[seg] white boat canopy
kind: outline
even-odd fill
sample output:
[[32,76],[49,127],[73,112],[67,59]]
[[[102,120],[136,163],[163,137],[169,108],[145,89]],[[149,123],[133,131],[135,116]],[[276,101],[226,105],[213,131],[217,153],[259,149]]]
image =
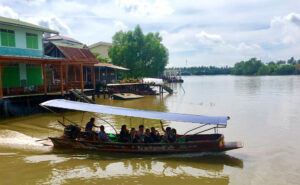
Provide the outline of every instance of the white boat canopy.
[[47,107],[52,107],[66,109],[79,111],[99,113],[107,114],[124,116],[142,118],[154,119],[163,120],[167,120],[183,122],[187,122],[207,124],[222,125],[226,125],[228,117],[224,116],[212,117],[214,116],[207,116],[188,114],[171,113],[154,111],[150,111],[134,109],[126,108],[101,105],[85,103],[61,99],[55,99],[44,102],[39,105]]

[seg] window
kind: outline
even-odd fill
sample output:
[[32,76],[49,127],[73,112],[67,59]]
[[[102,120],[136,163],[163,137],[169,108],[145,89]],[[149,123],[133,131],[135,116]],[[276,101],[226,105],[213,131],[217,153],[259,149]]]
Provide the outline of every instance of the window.
[[26,46],[27,48],[38,49],[38,38],[37,34],[27,33],[26,34]]
[[0,30],[1,34],[1,46],[15,47],[15,32],[11,30],[2,29]]

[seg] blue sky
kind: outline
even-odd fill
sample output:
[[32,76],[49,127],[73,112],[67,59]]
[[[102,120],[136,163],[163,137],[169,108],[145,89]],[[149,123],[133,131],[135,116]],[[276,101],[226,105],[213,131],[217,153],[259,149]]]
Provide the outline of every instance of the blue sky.
[[45,26],[59,31],[61,35],[69,36],[89,45],[99,41],[111,42],[112,37],[116,31],[133,29],[138,23],[145,32],[159,32],[163,38],[163,44],[170,50],[169,66],[200,66],[204,65],[231,66],[236,62],[254,57],[258,58],[265,62],[293,57],[300,59],[300,0],[294,0],[212,0],[208,1],[192,0],[150,0],[117,0],[105,1],[87,0],[83,1],[59,0],[0,0],[0,16],[10,17]]

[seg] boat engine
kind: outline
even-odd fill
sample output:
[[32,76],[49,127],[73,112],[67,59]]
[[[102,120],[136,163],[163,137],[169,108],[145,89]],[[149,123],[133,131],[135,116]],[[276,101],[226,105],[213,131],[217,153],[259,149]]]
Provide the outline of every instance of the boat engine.
[[78,125],[70,124],[71,125],[67,125],[64,129],[64,135],[71,139],[74,139],[80,137],[81,129]]

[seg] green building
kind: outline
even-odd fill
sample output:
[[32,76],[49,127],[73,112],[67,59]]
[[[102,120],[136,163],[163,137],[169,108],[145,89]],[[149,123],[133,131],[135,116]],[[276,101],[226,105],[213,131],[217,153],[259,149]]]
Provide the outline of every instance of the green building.
[[40,59],[45,59],[50,58],[44,55],[43,40],[43,34],[46,33],[58,34],[58,32],[53,30],[18,20],[2,17],[0,17],[0,66],[2,83],[1,87],[2,86],[4,93],[9,94],[8,92],[18,88],[22,91],[26,91],[26,89],[29,89],[34,86],[43,85],[43,76],[42,69],[41,65],[35,62],[24,62],[24,59],[30,58],[34,61],[38,59],[42,62]]

